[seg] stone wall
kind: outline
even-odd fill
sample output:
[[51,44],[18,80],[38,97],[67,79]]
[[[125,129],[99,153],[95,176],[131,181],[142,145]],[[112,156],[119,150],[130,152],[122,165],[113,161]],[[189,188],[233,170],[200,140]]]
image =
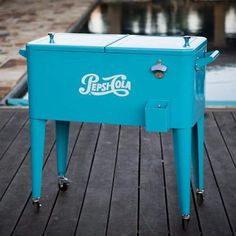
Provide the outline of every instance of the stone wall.
[[47,33],[51,31],[58,32],[65,32],[76,22],[80,20],[92,5],[95,5],[96,0],[40,0],[8,0],[6,1],[0,0],[0,46],[0,98],[7,94],[18,81],[26,71],[26,60],[19,56],[18,50],[28,42],[37,38],[47,35]]

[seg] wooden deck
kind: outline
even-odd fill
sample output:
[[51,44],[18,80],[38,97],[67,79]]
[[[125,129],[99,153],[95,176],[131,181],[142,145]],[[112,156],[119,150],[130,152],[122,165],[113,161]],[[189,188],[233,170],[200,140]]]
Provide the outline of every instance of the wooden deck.
[[203,206],[199,207],[196,203],[194,191],[192,189],[191,210],[191,219],[187,233],[182,231],[180,218],[178,214],[174,164],[171,132],[165,134],[147,133],[141,128],[135,127],[71,123],[68,165],[68,177],[73,181],[66,192],[58,192],[57,181],[55,151],[54,126],[52,122],[48,122],[47,129],[42,196],[42,207],[38,214],[33,210],[31,202],[30,152],[28,110],[0,109],[0,235],[31,235],[64,235],[96,236],[109,235],[121,236],[132,235],[141,235],[146,236],[157,235],[235,235],[236,231],[236,111],[207,112],[205,126],[205,172],[206,198]]

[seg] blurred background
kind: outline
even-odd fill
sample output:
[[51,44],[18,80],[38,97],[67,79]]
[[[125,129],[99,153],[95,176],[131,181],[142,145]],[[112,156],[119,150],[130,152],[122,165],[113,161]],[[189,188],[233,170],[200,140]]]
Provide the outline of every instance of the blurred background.
[[208,106],[220,105],[227,106],[236,105],[236,1],[219,1],[197,0],[174,0],[132,1],[119,1],[105,0],[102,4],[96,7],[82,31],[92,33],[116,33],[131,34],[154,35],[162,36],[167,35],[171,36],[176,35],[195,35],[207,37],[209,45],[207,49],[212,50],[217,49],[221,51],[221,55],[214,64],[210,64],[207,69],[206,84],[206,97]]
[[[14,10],[8,11],[14,2],[15,5],[15,14],[21,9],[31,4],[31,8],[27,8],[17,15],[21,18],[28,14],[32,16],[36,13],[38,17],[47,11],[47,16],[38,20],[40,27],[34,26],[34,21],[30,20],[23,22],[28,28],[27,36],[18,43],[13,45],[18,48],[25,43],[38,37],[45,36],[50,31],[59,31],[91,33],[135,34],[148,35],[169,36],[180,35],[195,35],[207,37],[208,41],[208,50],[218,49],[222,53],[216,62],[207,67],[206,86],[206,97],[208,105],[236,106],[236,0],[227,1],[197,0],[109,0],[96,1],[68,0],[65,2],[60,0],[56,1],[52,0],[49,1],[23,0],[26,4],[21,5],[19,0],[6,1],[0,0],[0,15],[4,11],[10,14],[14,13]],[[7,24],[6,19],[0,17],[0,40],[4,40],[4,30]],[[76,13],[79,24],[77,27],[68,28],[65,22],[71,23],[76,21]],[[18,68],[22,65],[25,71],[25,63],[16,59]],[[0,61],[0,80],[5,64]],[[90,10],[84,13],[87,6]],[[21,21],[16,21],[14,27]],[[0,47],[0,60],[2,51]],[[10,70],[17,69],[14,66]],[[44,1],[44,5],[39,3]],[[22,97],[27,98],[27,94]],[[16,49],[13,53],[17,54]],[[37,14],[40,9],[41,13]],[[55,19],[54,13],[57,14]],[[92,3],[93,7],[89,7]],[[14,40],[13,36],[10,40]],[[8,67],[12,65],[8,63]],[[9,18],[9,15],[4,16]]]

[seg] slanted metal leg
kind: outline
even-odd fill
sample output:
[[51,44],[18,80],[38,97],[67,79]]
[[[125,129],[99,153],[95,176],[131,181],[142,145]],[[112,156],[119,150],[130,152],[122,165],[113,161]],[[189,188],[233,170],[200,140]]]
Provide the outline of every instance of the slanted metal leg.
[[66,121],[56,121],[56,144],[57,160],[58,180],[58,185],[60,189],[65,191],[66,190],[68,186],[70,181],[65,177],[66,171],[67,157],[68,147],[69,127],[70,122]]
[[204,114],[203,114],[192,130],[192,159],[194,176],[194,180],[195,186],[197,190],[197,200],[199,205],[203,204],[204,180]]
[[30,119],[30,123],[31,143],[31,148],[32,178],[32,199],[34,204],[38,209],[41,205],[39,201],[41,195],[42,175],[43,162],[44,152],[45,131],[46,124],[46,120],[32,119]]
[[190,214],[190,174],[191,170],[190,165],[191,161],[191,141],[192,135],[191,128],[187,128],[185,129],[173,129],[173,133],[174,151],[175,157],[176,171],[177,183],[178,195],[180,212],[183,218],[186,219],[186,215],[187,217],[189,222]]

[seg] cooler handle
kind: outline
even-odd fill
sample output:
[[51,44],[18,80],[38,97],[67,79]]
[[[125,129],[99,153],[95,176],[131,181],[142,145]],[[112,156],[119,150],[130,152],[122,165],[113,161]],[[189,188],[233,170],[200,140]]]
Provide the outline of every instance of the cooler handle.
[[205,65],[209,64],[215,60],[220,54],[221,53],[217,50],[213,51],[211,51],[205,54],[205,57],[198,59],[197,58],[196,64],[196,66],[195,64],[197,71],[200,67],[207,66]]
[[22,47],[19,51],[19,54],[24,57],[27,58],[27,51],[25,46],[23,49]]

